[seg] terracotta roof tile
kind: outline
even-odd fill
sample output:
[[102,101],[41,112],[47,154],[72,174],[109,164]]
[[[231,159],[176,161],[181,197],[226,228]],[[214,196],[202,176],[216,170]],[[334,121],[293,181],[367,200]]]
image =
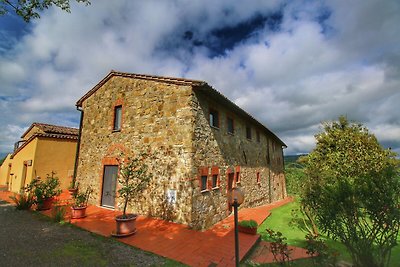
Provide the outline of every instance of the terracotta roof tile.
[[33,127],[37,127],[38,128],[47,134],[56,134],[69,135],[76,136],[77,138],[79,130],[76,128],[61,126],[53,125],[49,124],[41,123],[34,122],[25,132],[21,137],[22,139]]

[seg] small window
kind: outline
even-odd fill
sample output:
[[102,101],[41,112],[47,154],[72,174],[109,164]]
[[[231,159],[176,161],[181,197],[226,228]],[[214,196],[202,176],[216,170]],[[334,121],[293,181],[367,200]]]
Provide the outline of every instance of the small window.
[[219,116],[218,111],[211,109],[210,110],[209,116],[210,124],[210,125],[214,127],[219,128]]
[[202,176],[201,177],[201,191],[203,191],[207,190],[207,184],[208,176],[204,175]]
[[219,175],[215,174],[213,175],[212,176],[212,188],[217,188],[218,186],[218,176]]
[[231,134],[234,134],[234,120],[232,118],[228,117],[227,118],[227,132]]
[[246,135],[247,139],[251,139],[252,137],[251,131],[251,127],[250,126],[246,126]]
[[258,131],[256,131],[256,138],[257,142],[260,142],[260,132]]
[[241,182],[240,177],[240,172],[236,172],[236,183],[240,183]]
[[116,131],[120,131],[121,129],[121,124],[122,110],[122,106],[115,106],[114,111],[114,123],[113,130]]
[[261,180],[259,171],[258,173],[257,171],[256,177],[257,181],[256,179],[258,185],[259,183],[260,185]]

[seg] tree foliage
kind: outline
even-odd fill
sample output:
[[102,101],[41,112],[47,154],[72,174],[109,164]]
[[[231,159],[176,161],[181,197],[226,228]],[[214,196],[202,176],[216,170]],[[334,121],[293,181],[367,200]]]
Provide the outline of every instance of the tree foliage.
[[296,196],[301,194],[304,178],[305,180],[304,165],[301,164],[296,162],[291,162],[293,163],[288,163],[285,167],[285,174],[287,191],[289,195],[294,195]]
[[[0,0],[0,15],[4,15],[11,12],[15,12],[19,16],[23,18],[27,23],[32,19],[40,18],[39,12],[50,7],[54,5],[67,12],[70,12],[70,0]],[[90,0],[75,0],[79,3],[83,3],[86,5],[90,4]]]
[[131,199],[138,196],[138,194],[144,191],[148,185],[152,177],[151,173],[149,173],[148,167],[145,162],[147,155],[143,153],[138,156],[133,158],[124,158],[120,160],[119,172],[118,181],[120,185],[120,189],[118,191],[119,196],[124,200],[123,217],[126,217],[126,211],[128,203]]
[[317,146],[306,159],[306,185],[302,201],[303,206],[307,207],[313,215],[320,230],[333,238],[341,241],[348,249],[353,259],[355,266],[385,266],[390,258],[390,250],[395,247],[400,225],[400,189],[398,167],[398,162],[395,158],[395,154],[382,148],[373,134],[369,133],[368,129],[360,124],[350,122],[344,117],[340,117],[338,121],[324,123],[324,131],[316,135]]

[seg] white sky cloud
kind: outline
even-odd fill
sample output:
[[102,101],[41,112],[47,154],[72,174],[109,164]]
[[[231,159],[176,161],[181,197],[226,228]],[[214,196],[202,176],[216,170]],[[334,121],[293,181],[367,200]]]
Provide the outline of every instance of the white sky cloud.
[[[387,1],[289,1],[237,1],[185,0],[165,1],[99,1],[87,7],[74,4],[70,15],[55,9],[47,10],[17,39],[10,30],[10,40],[0,42],[0,106],[2,130],[0,142],[0,152],[11,151],[13,142],[17,141],[16,133],[36,121],[78,126],[79,114],[75,109],[74,103],[112,69],[129,72],[185,77],[204,80],[249,112],[277,134],[288,145],[287,154],[308,152],[313,147],[315,134],[321,121],[334,119],[343,114],[367,125],[383,144],[400,153],[400,118],[399,113],[400,85],[400,4],[397,0]],[[257,16],[270,19],[240,40],[226,46],[224,52],[211,50],[221,41],[217,33],[250,21]],[[0,27],[0,32],[3,36],[7,30]],[[266,22],[278,23],[274,28]]]

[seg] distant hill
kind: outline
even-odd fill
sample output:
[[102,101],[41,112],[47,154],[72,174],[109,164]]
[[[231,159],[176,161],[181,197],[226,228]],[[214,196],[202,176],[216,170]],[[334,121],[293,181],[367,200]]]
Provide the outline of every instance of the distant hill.
[[286,164],[293,163],[297,161],[299,157],[303,156],[306,154],[303,154],[299,155],[288,155],[284,156],[285,165]]

